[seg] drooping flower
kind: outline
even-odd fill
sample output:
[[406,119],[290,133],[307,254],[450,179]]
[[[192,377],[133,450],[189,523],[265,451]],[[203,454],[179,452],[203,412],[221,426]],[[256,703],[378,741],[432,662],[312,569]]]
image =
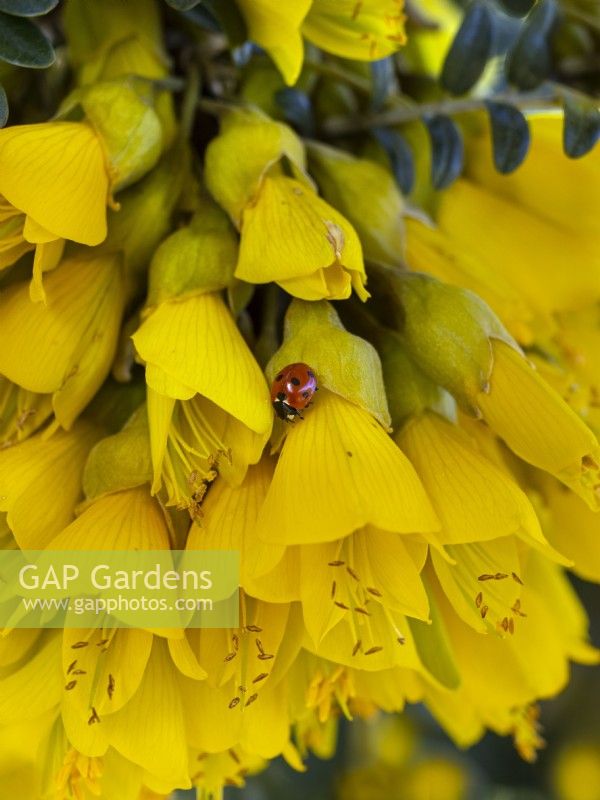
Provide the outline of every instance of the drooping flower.
[[205,175],[208,188],[219,203],[229,214],[241,233],[239,256],[235,273],[239,279],[254,283],[276,282],[292,295],[307,300],[348,298],[353,289],[363,301],[368,297],[361,245],[354,228],[342,214],[319,197],[305,170],[305,154],[301,142],[289,128],[255,112],[234,112],[223,119],[221,134],[210,143],[206,154]]
[[293,10],[282,10],[274,0],[236,0],[248,24],[250,38],[266,50],[271,56],[288,84],[294,84],[299,76],[303,60],[303,36],[324,50],[346,58],[370,61],[380,59],[394,52],[405,42],[403,0],[368,0],[361,2],[346,0],[335,2],[331,0],[302,0],[296,4]]

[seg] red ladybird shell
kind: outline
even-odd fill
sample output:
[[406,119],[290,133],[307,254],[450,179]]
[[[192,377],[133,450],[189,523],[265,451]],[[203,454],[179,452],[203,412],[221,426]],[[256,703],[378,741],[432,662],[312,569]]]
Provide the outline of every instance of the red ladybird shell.
[[286,366],[277,373],[271,388],[271,399],[278,416],[283,419],[291,419],[297,416],[301,416],[299,412],[309,405],[318,387],[314,370],[308,365],[304,363],[295,363]]

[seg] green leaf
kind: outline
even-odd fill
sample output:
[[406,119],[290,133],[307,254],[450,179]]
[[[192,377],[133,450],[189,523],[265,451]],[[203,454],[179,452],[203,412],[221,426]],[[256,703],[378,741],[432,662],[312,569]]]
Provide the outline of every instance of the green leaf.
[[438,115],[425,121],[431,140],[431,175],[432,183],[435,189],[442,189],[448,187],[461,174],[464,163],[464,147],[461,133],[453,121],[449,117]]
[[403,194],[408,195],[413,189],[415,178],[415,172],[414,157],[411,148],[405,139],[398,132],[384,128],[377,128],[373,130],[373,134],[379,143],[385,150],[388,156],[394,176],[395,180]]
[[536,1],[537,0],[499,0],[499,2],[504,11],[511,15],[521,17],[526,16],[533,7]]
[[555,0],[540,0],[526,20],[520,35],[508,59],[508,77],[510,82],[525,90],[531,90],[535,88],[547,78],[551,72],[552,60],[550,45],[550,38],[557,20],[558,12]]
[[4,12],[8,14],[20,17],[33,17],[46,14],[58,5],[59,0],[0,0],[0,11]]
[[493,41],[493,19],[489,9],[484,3],[477,0],[468,8],[461,25],[447,54],[443,67],[440,80],[442,86],[455,95],[463,94],[470,90],[479,79],[491,54]]
[[4,89],[0,84],[0,128],[5,126],[8,119],[9,111],[8,102],[6,94]]
[[44,68],[50,66],[55,60],[54,51],[50,43],[38,27],[28,20],[5,14],[0,11],[0,59],[14,65],[32,68]]
[[179,11],[187,11],[193,8],[201,2],[201,0],[166,0],[167,4],[173,8]]
[[488,101],[486,107],[489,115],[492,133],[493,155],[495,167],[501,174],[508,174],[514,171],[524,160],[528,152],[530,144],[530,132],[528,123],[523,114],[516,108],[507,104]]
[[600,137],[600,112],[596,100],[569,96],[564,99],[564,117],[563,144],[564,152],[571,158],[578,158],[583,156],[593,149]]

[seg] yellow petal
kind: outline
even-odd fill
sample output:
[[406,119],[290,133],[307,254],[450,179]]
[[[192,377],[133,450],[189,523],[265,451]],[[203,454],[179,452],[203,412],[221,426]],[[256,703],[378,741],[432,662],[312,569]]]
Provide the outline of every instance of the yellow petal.
[[[338,264],[351,273],[356,272],[365,277],[360,241],[349,222],[303,183],[287,176],[274,174],[265,176],[255,202],[244,209],[242,225],[242,236],[236,276],[245,281],[256,283],[288,281],[309,276]],[[338,277],[331,286],[343,298],[349,294],[349,285]],[[313,298],[316,287],[307,289]]]
[[238,4],[247,22],[249,38],[269,53],[288,84],[294,84],[299,76],[303,57],[303,44],[299,29],[311,5],[311,0],[299,0],[290,8],[284,8],[275,0],[240,0]]
[[49,122],[37,124],[9,127],[0,131],[0,191],[11,204],[22,211],[55,236],[90,245],[98,245],[106,236],[106,206],[108,191],[108,178],[101,144],[91,127],[84,123],[64,122]]
[[461,430],[433,412],[426,412],[408,423],[397,437],[398,442],[413,464],[442,523],[442,528],[436,537],[444,544],[489,540],[523,531],[543,542],[543,537],[534,511],[526,496],[515,482],[477,450],[476,446]]
[[106,716],[100,724],[105,725],[110,743],[118,752],[173,788],[186,788],[190,786],[188,767],[188,752],[185,734],[182,702],[173,668],[164,641],[154,638],[152,652],[140,686],[132,698],[120,711]]
[[595,491],[600,473],[600,449],[596,437],[564,401],[514,349],[497,340],[493,340],[494,361],[489,390],[478,395],[477,403],[486,421],[516,454],[530,463],[554,475],[585,499],[592,508],[598,507],[598,497]]
[[14,669],[0,679],[0,724],[6,725],[12,722],[34,719],[59,703],[62,684],[62,677],[60,667],[60,633],[52,631],[41,644],[36,653],[28,658],[25,663]]
[[375,60],[380,59],[396,51],[407,40],[404,28],[403,0],[361,0],[314,0],[311,9],[304,22],[302,29],[305,36],[319,47],[342,57],[358,60]]
[[63,254],[65,243],[65,239],[53,239],[52,241],[38,244],[35,251],[32,281],[30,285],[30,297],[33,302],[45,302],[46,296],[42,283],[42,279],[43,273],[52,270],[58,266]]
[[58,422],[68,428],[94,395],[107,374],[115,351],[124,301],[124,289],[119,259],[112,256],[99,256],[84,258],[78,256],[65,260],[45,280],[46,304],[31,304],[27,284],[21,283],[10,287],[0,298],[0,336],[4,344],[0,356],[0,372],[14,382],[34,392],[47,393],[55,392],[53,403]]
[[265,574],[282,558],[284,547],[265,544],[257,539],[255,531],[256,521],[261,505],[266,495],[273,472],[274,465],[271,459],[265,458],[255,466],[250,467],[242,484],[235,488],[222,481],[216,481],[202,505],[202,518],[198,523],[191,526],[185,549],[193,549],[239,550],[241,559],[241,585],[246,586],[246,579]]
[[164,303],[144,322],[133,337],[136,348],[143,360],[161,368],[165,373],[209,399],[257,433],[264,433],[271,429],[272,411],[265,378],[221,298],[214,293],[189,298],[181,302]]
[[44,549],[53,536],[69,524],[73,516],[75,507],[81,495],[81,472],[90,449],[100,433],[87,424],[79,423],[71,432],[56,432],[52,437],[44,439],[40,434],[0,452],[0,510],[8,513],[8,523],[21,549]]
[[408,460],[376,421],[366,412],[327,390],[322,390],[304,420],[293,426],[288,435],[258,522],[258,535],[266,541],[277,543],[313,543],[331,541],[344,537],[368,523],[384,530],[400,532],[435,531],[439,524],[421,484]]

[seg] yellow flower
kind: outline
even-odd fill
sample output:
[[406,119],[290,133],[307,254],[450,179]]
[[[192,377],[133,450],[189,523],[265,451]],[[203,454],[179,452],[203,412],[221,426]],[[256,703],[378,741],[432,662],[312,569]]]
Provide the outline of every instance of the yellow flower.
[[[228,480],[239,484],[248,466],[258,461],[270,433],[272,413],[265,379],[243,339],[221,297],[214,292],[163,303],[148,317],[133,337],[136,349],[146,364],[146,379],[148,386],[148,411],[154,472],[153,491],[157,493],[164,481],[168,504],[194,507],[205,480],[216,470]],[[202,340],[197,339],[199,330],[203,332]]]
[[303,59],[303,36],[324,50],[346,58],[369,61],[383,58],[398,49],[405,41],[404,27],[403,0],[336,0],[300,0],[292,10],[284,10],[273,0],[236,0],[248,24],[250,38],[267,50],[288,84],[294,84],[299,76]]
[[0,450],[25,439],[43,425],[52,413],[51,396],[33,393],[14,384],[0,375]]
[[16,384],[32,392],[52,395],[52,404],[57,424],[68,429],[95,394],[107,375],[115,352],[120,322],[125,302],[125,289],[119,256],[79,252],[67,259],[49,275],[45,283],[46,303],[31,304],[27,283],[15,283],[0,296],[0,335],[3,345],[0,355],[0,373]]
[[0,129],[0,269],[13,264],[23,253],[35,249],[32,299],[42,299],[41,277],[43,272],[54,269],[61,260],[65,239],[88,245],[98,245],[106,236],[106,208],[109,190],[109,174],[102,143],[90,125],[77,122],[49,122]]
[[54,535],[67,525],[73,517],[75,507],[81,497],[81,473],[89,451],[99,436],[99,432],[87,423],[82,422],[76,424],[70,432],[59,431],[47,438],[40,434],[31,437],[26,441],[0,451],[0,511],[6,513],[6,521],[19,547],[23,549],[43,549]]
[[597,152],[577,161],[569,160],[562,152],[563,115],[553,112],[532,115],[529,120],[532,140],[531,151],[523,165],[510,176],[501,175],[493,168],[490,147],[491,136],[487,128],[481,135],[467,137],[467,175],[435,198],[434,228],[415,220],[407,220],[407,260],[412,269],[431,273],[441,279],[478,292],[493,308],[514,336],[524,344],[530,344],[537,329],[553,329],[553,312],[580,308],[600,299],[600,262],[596,221],[600,210],[595,189],[599,179],[600,159]]
[[597,489],[600,473],[600,448],[594,434],[526,359],[489,308],[474,294],[423,275],[410,274],[393,280],[390,287],[405,314],[400,335],[408,353],[430,379],[448,389],[465,408],[484,419],[493,430],[522,459],[554,475],[583,497],[593,509],[599,502]]
[[[210,143],[206,155],[206,183],[213,196],[228,213],[241,232],[240,249],[235,275],[242,280],[254,283],[276,282],[292,295],[308,300],[349,298],[353,288],[361,299],[369,297],[364,286],[366,279],[360,241],[353,227],[344,216],[318,196],[304,170],[304,153],[302,145],[290,129],[259,114],[235,112],[225,118],[220,135]],[[284,168],[289,163],[290,173]]]

